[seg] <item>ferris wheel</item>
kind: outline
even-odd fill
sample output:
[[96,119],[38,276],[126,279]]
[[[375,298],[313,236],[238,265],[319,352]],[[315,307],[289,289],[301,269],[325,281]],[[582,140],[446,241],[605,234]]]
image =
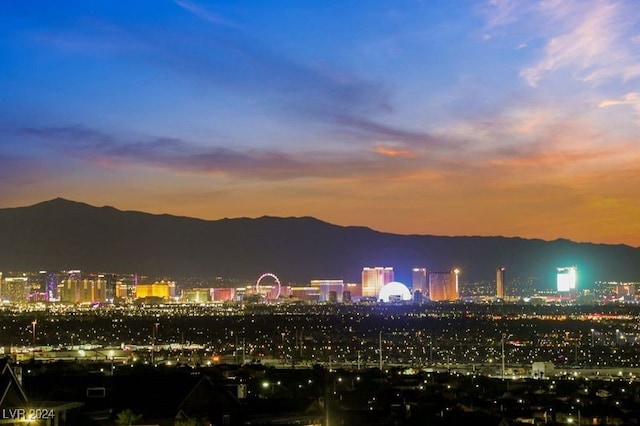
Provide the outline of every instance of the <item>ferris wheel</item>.
[[[272,289],[269,296],[273,299],[277,299],[280,295],[281,288],[281,284],[279,278],[275,274],[271,273],[265,273],[260,276],[256,282],[255,287],[255,293],[260,295],[260,285],[262,280],[267,277],[273,278],[275,281],[275,295]],[[270,297],[266,297],[269,299]]]

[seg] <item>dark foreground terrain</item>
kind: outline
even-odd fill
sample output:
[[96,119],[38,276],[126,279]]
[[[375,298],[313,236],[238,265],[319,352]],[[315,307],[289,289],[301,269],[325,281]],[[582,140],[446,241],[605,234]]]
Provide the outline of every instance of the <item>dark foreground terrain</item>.
[[[168,366],[156,367],[141,365],[115,369],[113,375],[106,371],[104,363],[59,362],[46,364],[32,362],[21,364],[23,388],[28,400],[23,407],[49,407],[50,413],[55,414],[59,425],[107,425],[124,424],[157,425],[321,425],[388,425],[461,424],[465,422],[480,424],[636,424],[640,415],[640,383],[633,378],[590,379],[574,375],[545,379],[499,379],[474,374],[446,373],[401,368],[354,370],[329,370],[317,365],[310,368],[283,369],[252,364],[240,365],[221,364],[209,367]],[[3,413],[10,413],[11,402],[4,398]]]

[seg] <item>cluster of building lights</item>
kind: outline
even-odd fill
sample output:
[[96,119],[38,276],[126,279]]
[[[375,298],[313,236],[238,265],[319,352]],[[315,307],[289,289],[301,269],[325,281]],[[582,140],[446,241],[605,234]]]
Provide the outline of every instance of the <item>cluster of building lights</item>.
[[[254,284],[231,287],[210,286],[177,288],[176,282],[172,280],[150,281],[146,278],[133,275],[123,277],[115,274],[85,274],[78,270],[55,272],[42,271],[4,277],[0,271],[0,300],[5,303],[58,302],[69,304],[87,304],[141,301],[165,303],[170,302],[200,303],[215,302],[272,302],[284,300],[297,300],[311,302],[346,303],[359,302],[417,302],[428,301],[437,302],[456,301],[461,299],[460,269],[456,268],[443,272],[431,271],[426,268],[413,268],[410,287],[394,279],[394,267],[363,267],[360,282],[346,282],[341,279],[313,279],[307,286],[283,285],[274,273],[266,273],[260,276]],[[578,293],[578,266],[557,267],[557,291],[544,297],[558,297],[562,299],[575,299]],[[505,275],[507,269],[501,266],[497,268],[492,297],[502,300],[510,299]],[[615,282],[616,295],[632,296],[636,286]]]

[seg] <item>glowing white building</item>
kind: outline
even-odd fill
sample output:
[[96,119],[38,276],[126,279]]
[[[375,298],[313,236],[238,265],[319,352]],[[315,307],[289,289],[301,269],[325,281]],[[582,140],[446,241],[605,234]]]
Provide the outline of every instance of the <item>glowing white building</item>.
[[572,266],[568,267],[557,267],[557,291],[560,293],[564,293],[573,292],[576,290],[577,280],[577,266]]
[[386,284],[383,286],[378,296],[378,300],[385,302],[393,302],[408,301],[412,300],[411,291],[403,284],[399,282],[394,281]]

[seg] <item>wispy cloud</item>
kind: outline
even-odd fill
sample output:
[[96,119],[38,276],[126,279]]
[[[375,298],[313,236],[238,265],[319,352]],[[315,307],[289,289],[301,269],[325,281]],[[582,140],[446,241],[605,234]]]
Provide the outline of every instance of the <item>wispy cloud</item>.
[[401,157],[410,158],[414,156],[414,153],[410,150],[392,146],[378,145],[374,148],[376,152],[384,156],[395,157]]
[[347,114],[342,114],[333,116],[332,121],[340,126],[340,128],[354,135],[358,135],[372,142],[378,141],[382,141],[403,143],[412,146],[416,149],[435,148],[451,152],[462,145],[462,141],[441,135],[437,135],[421,132],[407,130],[367,119]]
[[511,0],[490,0],[486,9],[487,25],[490,30],[517,24],[527,28],[530,40],[541,39],[544,43],[540,53],[533,63],[522,68],[520,75],[530,85],[535,87],[544,79],[556,72],[565,71],[570,78],[595,85],[614,80],[628,81],[640,77],[640,59],[634,52],[637,47],[635,40],[640,19],[634,3],[605,0],[578,1],[574,0],[558,0],[539,2],[523,2]]
[[640,93],[636,92],[630,92],[625,95],[621,98],[617,99],[607,99],[600,102],[598,106],[601,108],[605,108],[615,106],[630,106],[640,113]]
[[79,126],[23,128],[16,133],[31,140],[37,140],[43,147],[61,154],[108,167],[131,166],[164,170],[171,173],[213,175],[247,179],[276,180],[316,177],[332,179],[336,178],[375,175],[397,176],[411,173],[423,165],[416,161],[405,162],[402,167],[390,167],[389,161],[395,158],[411,160],[410,152],[388,147],[380,147],[370,154],[360,151],[323,152],[319,151],[291,153],[275,149],[233,149],[222,146],[202,147],[174,138],[145,138],[133,141],[107,134],[98,130]]
[[612,148],[601,148],[586,151],[582,149],[569,149],[561,148],[551,151],[544,151],[534,150],[529,153],[524,152],[520,155],[513,155],[493,160],[489,164],[502,168],[503,171],[509,169],[514,172],[519,173],[526,173],[526,170],[546,170],[553,169],[556,171],[561,171],[570,169],[574,173],[575,165],[580,164],[583,168],[586,163],[599,163],[605,158],[616,155],[620,152],[620,148],[610,147]]
[[516,0],[489,0],[487,6],[484,10],[487,18],[487,25],[489,28],[493,28],[514,23],[519,19],[523,8],[527,8],[527,3]]
[[[635,115],[635,119],[636,125],[640,125],[640,92],[630,92],[625,95],[619,98],[615,99],[606,99],[600,102],[598,105],[599,108],[604,108],[609,109],[615,107],[625,107],[630,108],[634,111]],[[637,127],[633,130],[637,131]]]
[[[467,152],[457,157],[458,161],[473,164],[487,164],[498,175],[513,177],[523,181],[563,179],[567,176],[583,173],[599,173],[605,170],[612,170],[629,166],[640,159],[640,152],[635,154],[638,150],[633,148],[638,140],[624,133],[618,134],[602,129],[598,122],[575,114],[572,109],[566,110],[559,108],[532,105],[511,108],[489,122],[468,122],[454,128],[454,140],[468,138],[475,142]],[[632,95],[629,99],[622,99],[625,103],[634,100]],[[620,100],[613,100],[609,104],[617,104]],[[481,166],[481,173],[491,172],[484,171]]]
[[[560,70],[566,70],[575,78],[584,82],[599,84],[612,79],[630,80],[640,75],[638,67],[640,61],[629,49],[629,32],[638,22],[638,15],[626,10],[620,4],[606,1],[596,1],[592,2],[579,2],[573,5],[575,11],[564,19],[564,30],[549,39],[544,48],[542,56],[537,63],[522,70],[521,76],[531,85],[535,86],[548,74]],[[547,9],[549,13],[554,13],[554,9]]]
[[[306,63],[267,43],[256,33],[237,31],[235,24],[195,3],[185,0],[174,0],[178,6],[216,25],[205,28],[190,28],[177,31],[172,27],[160,29],[151,27],[143,29],[118,23],[99,22],[82,19],[72,29],[56,27],[32,31],[29,36],[33,42],[66,52],[94,55],[96,60],[103,61],[105,51],[111,55],[110,60],[133,61],[140,65],[163,70],[197,86],[204,97],[216,97],[221,91],[237,98],[249,98],[266,113],[282,121],[288,120],[314,122],[334,126],[363,120],[364,116],[373,124],[379,117],[392,112],[390,88],[382,81],[373,79],[337,65],[322,65]],[[140,71],[140,66],[131,67],[132,72]]]
[[230,21],[224,17],[209,10],[193,2],[185,0],[174,0],[175,3],[186,10],[192,13],[200,18],[213,24],[226,26],[235,28],[239,27],[237,24]]

